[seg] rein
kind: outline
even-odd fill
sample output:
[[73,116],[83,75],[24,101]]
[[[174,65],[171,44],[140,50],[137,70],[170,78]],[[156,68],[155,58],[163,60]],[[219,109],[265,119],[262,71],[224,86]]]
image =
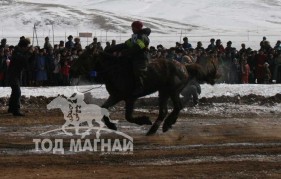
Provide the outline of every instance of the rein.
[[[81,93],[86,93],[94,89],[96,89],[101,88],[103,84],[99,85],[101,86],[91,88],[91,89],[83,91],[79,91],[76,84],[76,86],[75,86],[77,91]],[[79,85],[80,77],[79,79],[78,83]]]

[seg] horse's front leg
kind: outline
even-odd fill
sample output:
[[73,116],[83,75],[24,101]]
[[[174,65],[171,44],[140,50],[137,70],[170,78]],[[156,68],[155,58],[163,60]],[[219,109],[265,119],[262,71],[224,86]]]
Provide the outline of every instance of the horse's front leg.
[[163,125],[163,130],[162,128],[163,132],[164,132],[168,131],[171,127],[172,129],[172,125],[175,124],[178,117],[180,111],[183,107],[180,99],[179,94],[178,94],[171,96],[171,97],[173,104],[174,107],[172,112],[171,113],[165,120],[165,121]]
[[161,124],[166,116],[168,112],[168,110],[167,106],[169,97],[166,93],[159,92],[159,114],[157,119],[152,126],[149,131],[148,131],[146,135],[151,135],[155,134]]
[[130,99],[125,101],[126,104],[125,109],[126,107],[125,117],[128,122],[134,123],[140,125],[151,125],[152,123],[149,118],[148,116],[133,117],[134,104],[136,100],[134,99]]
[[[121,100],[115,98],[111,96],[106,100],[106,102],[100,107],[107,109],[113,106]],[[110,119],[106,116],[104,116],[103,119],[104,124],[110,129],[115,130],[117,130],[117,128],[115,124],[115,123],[110,122]]]

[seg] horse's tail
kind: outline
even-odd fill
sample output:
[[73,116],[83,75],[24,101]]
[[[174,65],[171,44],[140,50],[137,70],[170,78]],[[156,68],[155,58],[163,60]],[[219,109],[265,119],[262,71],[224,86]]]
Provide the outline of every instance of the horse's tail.
[[185,65],[188,72],[190,76],[190,78],[195,78],[200,82],[205,82],[209,84],[214,85],[215,83],[215,79],[219,78],[218,77],[217,73],[217,69],[216,65],[213,62],[208,64],[203,67],[202,65],[198,64],[189,64]]

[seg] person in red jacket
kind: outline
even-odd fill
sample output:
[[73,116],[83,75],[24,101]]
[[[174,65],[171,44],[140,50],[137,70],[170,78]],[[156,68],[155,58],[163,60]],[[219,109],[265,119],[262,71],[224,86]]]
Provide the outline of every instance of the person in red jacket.
[[67,86],[68,84],[69,86],[69,80],[70,70],[70,66],[66,60],[61,68],[61,71],[63,83],[63,85]]

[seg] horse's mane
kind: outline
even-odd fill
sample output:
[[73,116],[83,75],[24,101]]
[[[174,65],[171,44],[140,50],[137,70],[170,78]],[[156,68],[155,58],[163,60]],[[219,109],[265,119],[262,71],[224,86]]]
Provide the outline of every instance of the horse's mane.
[[200,81],[204,81],[204,77],[206,76],[206,72],[204,68],[200,65],[195,63],[193,64],[187,64],[185,65],[188,72],[191,78],[195,77],[196,78]]

